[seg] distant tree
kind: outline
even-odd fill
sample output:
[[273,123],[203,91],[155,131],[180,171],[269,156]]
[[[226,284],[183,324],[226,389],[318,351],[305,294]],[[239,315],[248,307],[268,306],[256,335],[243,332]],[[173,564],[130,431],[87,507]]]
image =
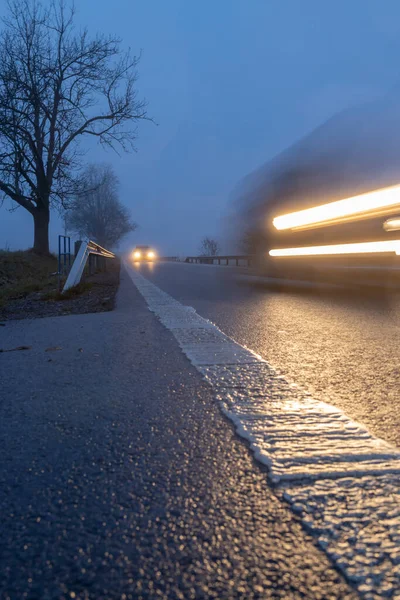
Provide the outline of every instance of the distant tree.
[[201,241],[200,250],[201,255],[204,256],[217,256],[220,252],[221,251],[220,246],[217,240],[208,237],[204,237]]
[[128,209],[120,201],[118,195],[118,179],[110,165],[90,165],[85,170],[81,178],[81,184],[84,192],[75,197],[66,213],[66,227],[68,231],[75,232],[80,236],[94,241],[106,248],[111,248],[117,245],[126,234],[135,230],[137,226],[131,219]]
[[264,231],[261,231],[259,227],[254,227],[253,229],[249,228],[245,230],[242,234],[240,241],[240,251],[247,255],[256,254],[266,250],[265,246],[266,242],[266,236]]
[[95,137],[105,146],[127,150],[132,149],[136,134],[136,121],[146,118],[145,102],[137,99],[136,85],[138,59],[121,50],[119,38],[98,34],[90,40],[87,30],[74,30],[74,7],[68,8],[65,0],[53,0],[42,5],[39,0],[8,0],[9,15],[3,22],[3,30],[0,35],[0,192],[28,211],[32,215],[34,223],[34,250],[39,253],[49,253],[48,231],[51,205],[64,206],[75,189],[75,175],[81,164],[79,142],[83,136]]

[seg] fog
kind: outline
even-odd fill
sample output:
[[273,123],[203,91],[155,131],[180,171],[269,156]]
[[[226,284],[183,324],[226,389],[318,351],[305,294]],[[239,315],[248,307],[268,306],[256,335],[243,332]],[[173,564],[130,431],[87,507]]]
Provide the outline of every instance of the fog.
[[357,195],[400,183],[400,89],[396,87],[375,101],[363,103],[339,112],[288,148],[242,179],[233,189],[229,215],[234,226],[233,242],[247,231],[260,229],[260,223],[266,232],[265,222],[272,224],[272,219],[277,215]]
[[[80,0],[77,4],[79,22],[94,32],[116,33],[136,53],[143,51],[139,69],[139,91],[149,102],[148,111],[155,123],[141,122],[136,153],[119,156],[86,141],[86,162],[111,162],[121,182],[121,199],[130,209],[139,229],[124,241],[124,248],[139,242],[152,244],[163,254],[197,253],[201,236],[221,236],[233,198],[246,189],[262,189],[277,164],[319,159],[327,139],[337,140],[324,154],[326,165],[340,156],[341,169],[385,162],[386,136],[396,140],[396,118],[390,123],[378,118],[366,139],[362,137],[370,114],[384,114],[386,101],[394,107],[399,99],[400,7],[397,0],[387,0],[383,5],[375,0],[340,0],[334,3],[323,3],[319,0],[290,0],[266,2],[261,0],[204,0],[200,3],[183,0],[147,0],[143,2],[120,0],[114,3],[97,0],[95,12],[92,0]],[[32,245],[31,216],[21,208],[10,214],[7,200],[0,210],[0,247],[25,248]],[[63,224],[53,211],[51,231],[53,249]],[[309,133],[342,110],[341,115],[308,137]],[[373,153],[360,153],[359,149],[374,148],[375,140],[379,140]],[[5,1],[0,2],[1,15],[6,13]],[[367,116],[359,120],[360,109]]]

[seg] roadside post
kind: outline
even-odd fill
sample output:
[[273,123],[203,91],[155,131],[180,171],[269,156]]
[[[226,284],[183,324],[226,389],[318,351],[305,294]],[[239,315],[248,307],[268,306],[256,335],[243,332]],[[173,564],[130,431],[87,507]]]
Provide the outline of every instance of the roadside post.
[[61,291],[61,277],[68,275],[71,265],[71,237],[64,235],[59,235],[58,238],[58,290]]

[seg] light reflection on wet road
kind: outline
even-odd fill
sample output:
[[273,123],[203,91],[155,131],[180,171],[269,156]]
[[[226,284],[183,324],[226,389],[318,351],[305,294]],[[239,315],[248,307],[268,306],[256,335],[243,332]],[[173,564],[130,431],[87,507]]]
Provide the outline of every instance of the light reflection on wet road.
[[280,292],[263,286],[240,282],[235,277],[235,269],[168,263],[139,265],[140,272],[179,301],[196,308],[200,315],[212,320],[226,333],[242,344],[257,352],[292,381],[304,387],[317,398],[333,404],[344,410],[350,417],[363,423],[376,435],[400,446],[400,403],[399,399],[400,369],[400,297],[395,295],[348,294],[329,291],[313,292],[309,290]]

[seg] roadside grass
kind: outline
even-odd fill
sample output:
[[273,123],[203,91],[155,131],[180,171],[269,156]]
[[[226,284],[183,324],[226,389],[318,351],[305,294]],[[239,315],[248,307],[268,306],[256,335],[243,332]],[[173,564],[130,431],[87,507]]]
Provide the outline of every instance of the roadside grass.
[[61,294],[61,292],[53,290],[43,294],[41,300],[53,301],[68,300],[76,297],[88,291],[95,285],[91,282],[82,282],[77,285],[67,290],[65,293]]
[[[29,252],[9,252],[0,250],[0,320],[4,321],[16,319],[49,317],[53,317],[71,314],[79,314],[109,311],[114,308],[115,297],[119,284],[120,263],[118,259],[113,260],[107,267],[105,272],[100,271],[90,275],[86,271],[85,278],[78,285],[61,295],[57,273],[57,259],[53,256],[41,257]],[[64,277],[59,283],[63,285]]]
[[53,290],[57,282],[56,276],[51,274],[56,273],[58,266],[56,257],[52,255],[46,256],[39,256],[30,251],[20,251],[14,252],[1,250],[0,253],[0,306],[5,305],[9,300],[23,298],[33,292],[48,291]]

